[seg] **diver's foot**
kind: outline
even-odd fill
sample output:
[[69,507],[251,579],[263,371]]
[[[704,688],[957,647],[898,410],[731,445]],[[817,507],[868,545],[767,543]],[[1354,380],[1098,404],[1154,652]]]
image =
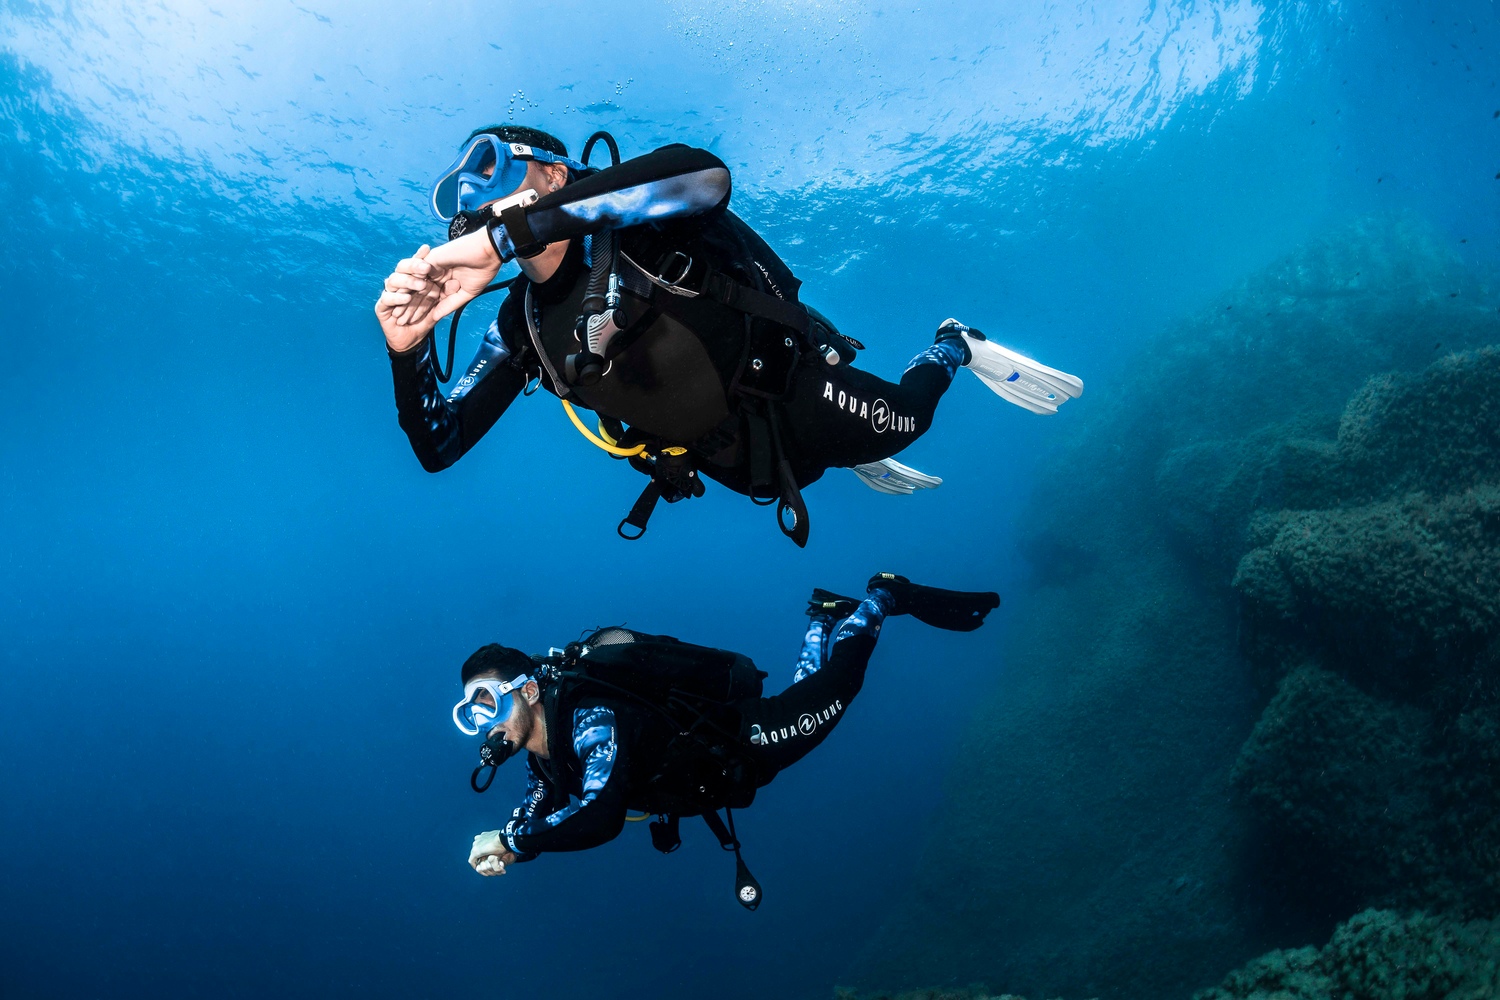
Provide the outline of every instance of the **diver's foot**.
[[972,360],[973,354],[968,342],[969,337],[981,340],[985,339],[982,333],[953,318],[948,318],[940,324],[935,335],[934,343],[939,343],[945,340],[953,340],[961,347],[963,354],[962,366],[968,366]]
[[894,605],[889,614],[896,615],[908,614],[929,625],[951,631],[973,631],[982,625],[988,613],[1000,604],[999,595],[993,592],[962,592],[924,586],[912,583],[906,578],[895,574],[880,573],[871,578],[867,586],[867,591],[884,590],[892,597]]
[[840,619],[846,617],[854,612],[861,602],[857,599],[843,596],[820,588],[814,588],[805,613],[810,617],[828,617]]
[[1041,364],[1026,356],[991,341],[980,331],[950,319],[939,327],[938,340],[956,338],[963,345],[966,353],[963,365],[976,375],[988,388],[1007,401],[1038,414],[1054,414],[1063,403],[1082,394],[1084,385],[1076,376]]

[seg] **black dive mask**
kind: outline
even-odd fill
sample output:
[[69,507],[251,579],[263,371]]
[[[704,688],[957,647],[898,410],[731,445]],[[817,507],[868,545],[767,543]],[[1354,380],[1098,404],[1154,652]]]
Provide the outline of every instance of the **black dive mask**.
[[458,212],[449,223],[448,236],[450,241],[455,240],[466,234],[485,228],[492,215],[490,208],[486,207],[474,210],[465,210]]
[[[471,774],[471,786],[476,793],[483,793],[492,783],[497,769],[521,749],[506,738],[505,734],[496,726],[486,737],[480,749],[481,762]],[[481,784],[479,774],[488,767],[489,773]]]

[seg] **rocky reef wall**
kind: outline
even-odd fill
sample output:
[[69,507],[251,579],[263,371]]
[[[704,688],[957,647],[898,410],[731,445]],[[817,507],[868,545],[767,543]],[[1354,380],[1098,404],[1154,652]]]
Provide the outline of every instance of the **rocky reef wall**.
[[1187,997],[1267,949],[1327,941],[1336,924],[1369,906],[1426,907],[1457,918],[1494,915],[1498,863],[1496,641],[1500,618],[1500,376],[1500,297],[1432,233],[1409,217],[1353,220],[1243,284],[1153,342],[1121,385],[1090,384],[1081,429],[1048,470],[1017,545],[1035,570],[1033,585],[1009,604],[1013,633],[999,687],[962,744],[913,886],[855,968],[856,985],[892,990],[979,983],[999,993],[1108,998]]
[[1242,603],[1243,645],[1274,694],[1237,759],[1233,778],[1277,849],[1276,862],[1335,895],[1368,904],[1431,907],[1464,914],[1500,912],[1500,663],[1500,352],[1487,348],[1445,357],[1419,374],[1374,377],[1348,404],[1335,440],[1312,451],[1317,471],[1297,492],[1295,508],[1256,513],[1232,584]]
[[1372,909],[1360,913],[1338,928],[1326,946],[1273,951],[1232,972],[1220,986],[1201,992],[1195,1000],[1327,1000],[1348,997],[1370,1000],[1479,1000],[1500,995],[1500,924],[1486,920],[1464,921],[1421,913],[1407,914]]

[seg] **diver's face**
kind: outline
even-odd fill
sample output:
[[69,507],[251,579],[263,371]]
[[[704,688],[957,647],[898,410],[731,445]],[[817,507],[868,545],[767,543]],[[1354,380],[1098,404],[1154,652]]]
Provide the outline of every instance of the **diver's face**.
[[[505,739],[519,747],[524,746],[531,735],[532,721],[531,713],[528,709],[527,690],[534,690],[534,685],[530,682],[521,689],[516,690],[510,698],[511,710],[506,718],[498,722],[485,732],[487,736],[497,733],[503,734]],[[481,689],[476,695],[475,702],[494,708],[495,704],[489,691]]]
[[[534,191],[540,198],[563,186],[567,179],[567,168],[559,164],[544,164],[533,161],[528,163],[525,179],[516,190],[505,196],[507,197],[528,189]],[[492,177],[495,168],[494,164],[489,164],[480,171],[485,178]],[[503,199],[497,198],[484,204],[481,209],[486,208]]]

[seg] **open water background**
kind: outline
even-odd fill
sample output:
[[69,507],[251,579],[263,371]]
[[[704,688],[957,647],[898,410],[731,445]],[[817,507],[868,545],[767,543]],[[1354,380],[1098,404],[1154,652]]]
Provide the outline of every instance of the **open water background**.
[[[1494,3],[1037,2],[959,5],[763,3],[362,4],[10,2],[0,8],[0,226],[4,288],[0,417],[0,991],[6,997],[409,997],[478,990],[496,996],[828,997],[910,886],[959,732],[1007,678],[1005,609],[974,636],[935,633],[905,619],[888,628],[861,698],[829,744],[763,792],[738,823],[767,904],[751,915],[731,900],[732,861],[694,824],[679,854],[658,856],[637,826],[606,847],[480,880],[465,865],[470,838],[510,810],[517,774],[479,798],[466,788],[474,751],[449,722],[460,661],[484,641],[541,649],[611,621],[743,651],[787,683],[811,586],[852,589],[879,568],[962,589],[1026,587],[1014,519],[1034,491],[1069,487],[1034,475],[1039,459],[1110,393],[1152,393],[1170,408],[1174,389],[1133,378],[1133,354],[1146,337],[1339,219],[1374,212],[1414,212],[1481,268],[1500,260],[1500,25]],[[421,472],[395,422],[387,362],[370,306],[392,261],[441,234],[421,208],[426,184],[472,127],[497,121],[539,124],[577,148],[593,129],[612,129],[628,156],[674,140],[710,147],[735,171],[735,205],[804,279],[803,297],[869,346],[860,363],[891,378],[950,314],[1087,381],[1089,393],[1049,421],[1020,412],[962,374],[929,434],[901,459],[946,479],[942,490],[908,499],[877,496],[837,471],[808,491],[814,542],[798,552],[760,511],[724,491],[659,511],[646,541],[630,546],[612,531],[641,482],[580,440],[548,396],[516,406],[471,456],[438,477]]]

